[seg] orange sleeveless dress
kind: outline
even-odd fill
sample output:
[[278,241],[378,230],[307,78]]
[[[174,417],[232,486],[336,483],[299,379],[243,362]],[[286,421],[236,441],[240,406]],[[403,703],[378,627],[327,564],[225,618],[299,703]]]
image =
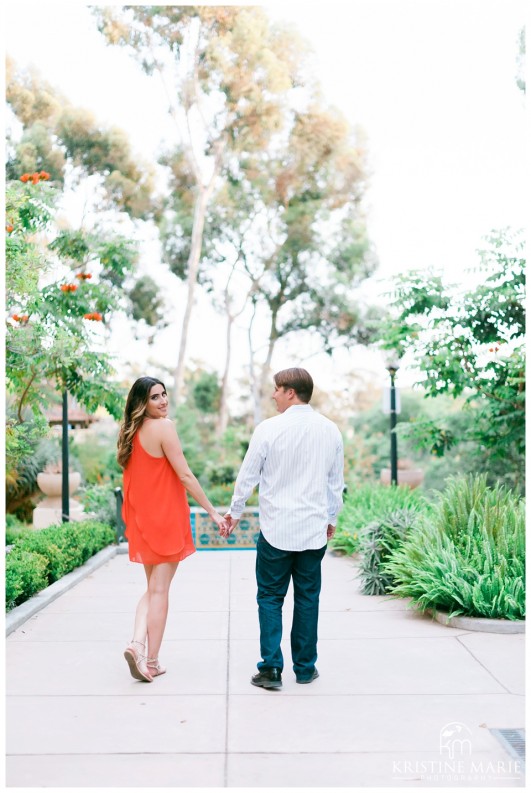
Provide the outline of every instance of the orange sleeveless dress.
[[133,438],[133,449],[123,474],[124,492],[122,514],[126,527],[125,535],[129,545],[129,557],[131,561],[146,564],[157,564],[167,562],[179,562],[196,551],[193,540],[190,523],[190,511],[186,496],[186,490],[166,457],[154,457],[144,450],[137,435]]

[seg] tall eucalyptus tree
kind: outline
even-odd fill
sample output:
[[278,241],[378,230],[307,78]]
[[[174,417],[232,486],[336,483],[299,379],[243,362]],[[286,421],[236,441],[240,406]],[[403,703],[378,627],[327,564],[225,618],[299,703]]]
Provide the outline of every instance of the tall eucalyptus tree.
[[[207,209],[214,193],[228,176],[232,160],[266,148],[272,136],[282,125],[286,93],[300,80],[302,50],[297,36],[271,25],[263,9],[249,6],[142,6],[95,8],[98,27],[110,45],[122,46],[134,57],[145,72],[159,76],[166,90],[169,112],[174,123],[175,133],[171,156],[174,189],[180,187],[182,191],[178,201],[165,215],[165,231],[174,236],[176,246],[186,251],[187,298],[182,323],[179,352],[175,375],[175,388],[177,399],[181,394],[189,329],[197,283]],[[179,213],[179,207],[184,210],[184,219]]]

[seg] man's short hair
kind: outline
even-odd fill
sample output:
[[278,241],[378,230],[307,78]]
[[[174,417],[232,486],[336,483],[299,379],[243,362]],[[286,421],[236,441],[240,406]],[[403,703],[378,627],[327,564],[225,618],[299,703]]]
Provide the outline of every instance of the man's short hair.
[[274,375],[274,382],[277,387],[292,388],[302,402],[309,403],[313,392],[313,380],[309,373],[304,368],[289,368],[280,371]]

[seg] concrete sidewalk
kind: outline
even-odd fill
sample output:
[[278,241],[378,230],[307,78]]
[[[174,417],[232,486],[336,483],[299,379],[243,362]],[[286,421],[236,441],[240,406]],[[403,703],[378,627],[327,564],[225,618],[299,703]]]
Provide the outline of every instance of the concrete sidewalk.
[[406,601],[360,595],[354,560],[326,553],[323,565],[318,669],[321,676],[310,685],[296,685],[289,651],[290,593],[285,607],[284,684],[280,691],[265,691],[249,684],[259,656],[254,570],[255,551],[198,552],[181,564],[172,587],[169,619],[160,659],[169,672],[149,685],[132,680],[122,653],[131,635],[134,607],[143,590],[143,569],[119,554],[21,626],[7,638],[7,786],[12,787],[374,787],[523,787],[523,771],[490,730],[524,727],[524,635],[498,635],[448,628],[407,608]]

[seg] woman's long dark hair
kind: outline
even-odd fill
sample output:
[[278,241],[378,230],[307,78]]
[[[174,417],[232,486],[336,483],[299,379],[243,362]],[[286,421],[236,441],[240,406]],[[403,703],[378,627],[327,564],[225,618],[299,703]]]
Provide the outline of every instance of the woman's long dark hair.
[[125,468],[132,452],[132,446],[133,438],[143,422],[150,393],[153,386],[159,384],[166,390],[164,383],[156,378],[145,376],[135,381],[130,390],[127,399],[124,414],[124,418],[120,428],[117,444],[117,460],[120,465]]

